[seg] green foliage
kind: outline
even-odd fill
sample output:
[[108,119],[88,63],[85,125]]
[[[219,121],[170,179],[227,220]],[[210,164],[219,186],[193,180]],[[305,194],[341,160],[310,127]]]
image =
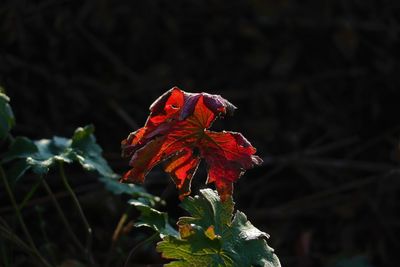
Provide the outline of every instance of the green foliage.
[[159,233],[161,238],[167,236],[171,236],[178,237],[178,232],[170,225],[168,221],[168,217],[167,213],[158,211],[150,206],[154,206],[154,203],[150,203],[146,204],[146,202],[141,199],[135,200],[133,199],[128,202],[137,208],[141,213],[141,214],[137,223],[135,223],[136,228],[137,227],[145,226],[143,227],[149,227],[153,229]]
[[96,142],[93,133],[94,127],[90,125],[77,129],[71,139],[56,136],[51,139],[44,139],[33,141],[25,137],[17,137],[10,146],[9,150],[4,156],[2,161],[7,162],[16,159],[22,159],[36,174],[46,174],[52,166],[53,166],[59,161],[67,163],[77,162],[80,163],[83,168],[89,171],[97,171],[101,176],[110,177],[115,177],[116,175],[111,169],[104,158],[101,156],[102,151],[100,147]]
[[15,119],[11,108],[9,104],[10,99],[7,95],[3,94],[0,89],[0,139],[4,139],[8,134],[11,129],[15,124]]
[[102,156],[102,150],[100,146],[96,143],[96,140],[93,134],[94,132],[94,127],[91,125],[76,129],[74,134],[71,140],[71,148],[75,155],[73,157],[81,164],[84,169],[91,171],[97,171],[101,176],[108,177],[112,177],[116,178],[117,176],[111,169],[106,161]]
[[[115,194],[130,194],[133,198],[128,202],[140,211],[140,215],[135,225],[137,227],[145,226],[154,229],[163,240],[157,244],[157,249],[165,258],[174,260],[165,266],[223,266],[230,267],[255,266],[280,267],[280,263],[272,248],[266,242],[268,235],[254,227],[247,219],[246,215],[238,210],[232,219],[234,208],[232,196],[222,202],[216,191],[205,189],[200,191],[200,196],[188,197],[182,203],[182,207],[192,216],[188,217],[181,217],[178,222],[179,232],[171,226],[167,213],[158,211],[154,208],[165,203],[159,198],[147,193],[142,187],[130,184],[122,184],[118,182],[119,175],[115,174],[102,155],[102,149],[96,142],[93,125],[89,125],[76,129],[72,137],[68,138],[56,136],[50,139],[43,139],[35,141],[25,137],[8,138],[11,142],[7,151],[2,156],[0,163],[8,166],[6,175],[3,179],[8,188],[8,181],[15,183],[29,170],[39,175],[46,175],[50,169],[59,163],[79,163],[86,171],[94,171],[99,175],[99,179],[109,191]],[[6,138],[15,122],[8,97],[0,92],[0,138]],[[79,210],[85,226],[88,230],[87,248],[89,252],[91,236],[91,229],[75,195],[66,180],[62,166],[58,166],[67,188],[71,193]],[[40,184],[40,179],[36,186],[32,189],[23,203],[27,200]],[[60,210],[61,216],[65,221],[65,217]],[[15,207],[18,213],[18,206],[14,203]],[[15,202],[10,189],[11,198]]]
[[[0,236],[10,241],[32,256],[35,260],[40,262],[38,266],[52,266],[47,260],[52,252],[45,257],[37,248],[20,212],[41,184],[46,190],[55,206],[66,231],[79,249],[83,252],[90,266],[95,266],[91,250],[92,238],[92,229],[74,192],[68,181],[61,163],[79,163],[85,170],[94,172],[99,175],[99,179],[109,191],[115,194],[127,194],[136,199],[137,206],[141,204],[144,218],[149,222],[153,217],[153,227],[159,231],[169,235],[178,233],[167,223],[167,215],[149,208],[163,203],[161,199],[146,192],[144,188],[136,185],[122,184],[118,182],[119,176],[110,167],[102,155],[102,149],[96,142],[94,134],[94,127],[90,125],[81,128],[77,128],[71,138],[55,136],[53,138],[34,141],[26,137],[13,137],[10,132],[15,123],[14,117],[10,106],[8,97],[0,92],[0,139],[8,138],[9,146],[6,152],[2,153],[0,161],[0,173],[1,179],[4,184],[19,223],[28,241],[25,245],[10,227],[1,227]],[[23,200],[21,204],[18,204],[10,185],[16,183],[29,169],[41,176],[46,175],[53,167],[58,167],[65,187],[72,198],[87,232],[86,243],[83,244],[74,232],[68,220],[56,198],[47,183],[41,179],[37,180]],[[74,260],[64,261],[60,266],[77,266],[82,264]],[[0,242],[1,253],[5,255],[3,242]],[[165,219],[164,226],[156,220]]]
[[121,194],[138,195],[142,197],[153,198],[155,197],[146,193],[143,187],[135,185],[122,184],[118,182],[119,176],[114,173],[102,155],[102,149],[96,142],[94,134],[94,128],[91,124],[87,126],[77,128],[70,139],[63,137],[56,136],[51,139],[44,139],[33,141],[25,137],[16,137],[12,142],[8,150],[3,156],[2,163],[7,163],[13,161],[10,168],[6,173],[11,181],[16,181],[29,169],[40,175],[47,174],[50,168],[54,167],[59,162],[69,163],[78,162],[85,170],[92,171],[96,171],[100,176],[99,180],[105,185],[106,189],[115,194]]
[[[33,141],[26,137],[16,137],[11,143],[7,151],[2,155],[1,164],[11,164],[7,170],[7,177],[13,183],[19,180],[27,170],[32,169],[33,172],[40,175],[47,174],[50,169],[58,162],[70,163],[77,162],[86,170],[91,171],[95,171],[100,175],[99,180],[105,185],[106,189],[115,194],[127,194],[147,199],[147,201],[154,202],[154,196],[145,192],[144,188],[136,185],[129,184],[122,184],[118,182],[119,175],[115,174],[103,157],[101,147],[96,143],[96,139],[94,135],[94,128],[92,125],[77,128],[70,139],[63,137],[55,136],[51,139],[44,139]],[[0,138],[7,136],[15,121],[12,110],[9,104],[9,98],[0,91]]]
[[190,197],[186,198],[182,203],[182,207],[192,215],[191,217],[183,217],[178,220],[179,232],[179,237],[173,236],[166,236],[157,246],[157,250],[162,253],[163,257],[176,260],[165,266],[225,266],[229,267],[258,266],[279,267],[280,263],[272,248],[268,246],[266,241],[268,235],[254,227],[248,220],[244,213],[237,211],[232,221],[233,204],[232,197],[224,202],[221,202],[216,192],[209,189],[200,190],[200,196]]
[[99,177],[99,179],[104,185],[106,189],[116,195],[126,194],[130,195],[134,195],[137,194],[141,195],[145,194],[146,191],[143,187],[131,184],[124,184],[119,182],[118,179],[107,177],[101,176],[103,177]]

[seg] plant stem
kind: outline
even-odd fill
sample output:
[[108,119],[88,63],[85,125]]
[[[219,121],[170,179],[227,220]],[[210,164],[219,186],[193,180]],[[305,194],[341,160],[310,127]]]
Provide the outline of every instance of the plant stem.
[[[43,262],[40,259],[40,255],[37,255],[36,251],[35,251],[27,244],[14,234],[11,229],[4,220],[0,217],[0,223],[1,221],[0,228],[0,235],[5,239],[3,240],[8,240],[18,247],[20,249],[25,252],[31,256],[38,266],[43,266]],[[51,266],[49,265],[44,265],[47,266]]]
[[28,193],[23,200],[19,205],[18,209],[21,211],[26,204],[31,198],[36,191],[42,181],[43,177],[41,175],[39,179],[37,182],[36,182]]
[[119,221],[115,230],[114,231],[112,238],[112,243],[115,244],[118,240],[120,236],[121,232],[122,229],[128,217],[128,211],[121,216],[121,217]]
[[7,178],[4,171],[3,167],[0,164],[0,173],[1,179],[2,179],[5,186],[5,188],[10,199],[12,205],[15,211],[15,213],[23,231],[26,237],[31,248],[34,252],[34,253],[38,258],[44,266],[51,266],[41,255],[33,241],[32,237],[29,232],[23,219],[17,204],[15,198],[11,189]]
[[139,248],[151,242],[156,239],[159,235],[159,233],[155,233],[146,239],[138,243],[130,252],[128,256],[124,265],[124,267],[128,267],[130,259],[132,258]]
[[31,247],[23,241],[17,237],[14,233],[11,232],[11,230],[2,226],[0,226],[0,237],[1,235],[4,239],[5,240],[7,239],[13,243],[19,248],[27,253],[31,255],[35,255],[35,253]]
[[86,247],[85,251],[88,256],[89,261],[94,265],[94,261],[91,253],[92,241],[92,229],[88,222],[88,221],[85,215],[78,199],[75,193],[69,183],[67,178],[65,174],[63,163],[62,161],[59,161],[59,169],[60,175],[63,181],[64,185],[69,193],[76,207],[83,222],[87,232]]
[[122,215],[113,233],[113,236],[112,236],[110,248],[109,248],[107,257],[105,265],[105,267],[108,267],[110,264],[112,257],[112,253],[118,241],[121,234],[121,232],[125,223],[128,218],[128,213],[130,209],[130,207],[128,207],[127,211]]
[[86,250],[84,246],[79,240],[73,230],[65,215],[60,206],[53,192],[48,184],[45,180],[42,180],[42,184],[46,191],[50,197],[56,209],[58,214],[64,225],[68,233],[73,241],[82,251]]
[[4,267],[8,267],[10,266],[10,262],[7,254],[5,241],[3,238],[1,241],[0,239],[1,253],[1,257],[3,260]]

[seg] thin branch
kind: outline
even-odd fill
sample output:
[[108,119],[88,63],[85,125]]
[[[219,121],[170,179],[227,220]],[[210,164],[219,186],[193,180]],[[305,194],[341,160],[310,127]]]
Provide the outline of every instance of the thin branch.
[[34,242],[32,237],[29,232],[23,219],[19,209],[13,193],[10,187],[9,183],[2,166],[0,164],[0,173],[1,179],[2,179],[5,186],[5,188],[8,194],[18,220],[31,248],[34,252],[35,255],[38,259],[43,265],[44,266],[48,267],[52,266],[47,262],[47,260],[42,257]]
[[124,267],[128,267],[129,266],[129,262],[132,257],[133,257],[140,247],[141,247],[151,242],[156,239],[159,235],[159,233],[155,232],[157,233],[155,233],[146,239],[137,244],[135,247],[133,247],[128,256],[124,265]]
[[75,193],[69,183],[64,171],[63,162],[59,161],[59,172],[65,187],[69,193],[76,207],[83,222],[87,232],[86,247],[85,251],[88,256],[89,261],[93,264],[94,264],[94,260],[91,253],[92,241],[93,238],[92,229],[85,215],[78,199]]
[[79,240],[73,230],[65,215],[60,206],[53,192],[50,187],[44,179],[42,183],[43,186],[50,197],[56,209],[58,214],[71,238],[78,247],[83,251],[85,251],[85,247],[84,246]]

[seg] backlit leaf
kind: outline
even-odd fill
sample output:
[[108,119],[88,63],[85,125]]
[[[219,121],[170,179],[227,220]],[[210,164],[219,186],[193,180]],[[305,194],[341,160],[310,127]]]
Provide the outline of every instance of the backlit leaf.
[[215,132],[208,130],[216,118],[233,113],[235,107],[221,96],[204,93],[186,93],[175,86],[159,98],[150,107],[151,112],[144,127],[130,134],[127,139],[122,141],[122,155],[131,158],[130,163],[131,169],[122,177],[121,182],[128,183],[143,182],[147,173],[155,166],[161,162],[165,161],[164,170],[171,176],[180,192],[181,200],[185,196],[190,194],[190,188],[191,180],[196,171],[201,159],[206,161],[208,168],[208,183],[214,183],[222,199],[227,199],[232,193],[232,184],[241,176],[244,171],[262,163],[261,159],[255,155],[256,150],[240,133],[232,132]]

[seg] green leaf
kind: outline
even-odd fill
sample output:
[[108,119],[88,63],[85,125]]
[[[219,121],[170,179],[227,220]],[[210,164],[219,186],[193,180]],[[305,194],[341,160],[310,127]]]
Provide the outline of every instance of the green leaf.
[[102,156],[102,150],[100,146],[96,142],[96,140],[93,134],[94,133],[94,129],[93,125],[88,125],[88,126],[77,128],[72,138],[71,149],[76,153],[76,157],[79,162],[85,169],[90,171],[95,170],[103,176],[108,177],[114,177],[116,176],[106,161]]
[[234,204],[232,198],[228,198],[225,202],[221,202],[219,196],[212,190],[201,190],[201,196],[189,197],[184,200],[181,205],[183,208],[191,214],[191,217],[181,217],[178,224],[195,224],[200,226],[206,229],[213,224],[217,233],[221,232],[230,224],[234,208]]
[[125,194],[131,195],[145,193],[145,191],[143,187],[133,184],[127,184],[121,183],[116,179],[115,179],[108,177],[99,177],[99,179],[104,185],[106,189],[116,195]]
[[76,154],[71,148],[71,140],[65,138],[56,136],[51,139],[44,139],[33,141],[37,149],[37,152],[26,158],[27,163],[29,164],[34,172],[38,174],[46,174],[49,170],[57,161],[61,161],[67,163],[71,163],[76,159]]
[[27,164],[26,160],[18,160],[11,165],[11,167],[5,170],[7,178],[9,179],[9,182],[13,184],[14,183],[18,181],[25,173],[31,167]]
[[94,135],[94,127],[91,125],[88,126],[77,128],[74,133],[71,139],[63,137],[56,136],[51,139],[44,139],[33,141],[25,137],[19,137],[15,138],[8,150],[2,157],[1,162],[6,163],[17,159],[21,159],[11,167],[9,176],[11,181],[16,181],[30,168],[36,173],[41,175],[45,174],[59,161],[67,163],[78,162],[86,170],[99,172],[99,180],[105,185],[106,189],[115,194],[127,194],[142,198],[147,200],[149,204],[157,202],[155,197],[145,191],[143,187],[136,185],[118,183],[119,175],[115,174],[103,157],[101,147],[96,143],[96,139]]
[[137,227],[146,226],[144,227],[149,227],[153,229],[159,233],[161,238],[167,236],[171,236],[178,237],[178,232],[170,225],[168,221],[168,217],[167,213],[158,211],[154,209],[141,199],[136,200],[132,199],[133,200],[129,200],[129,204],[134,206],[140,211],[140,215],[139,220],[135,225]]
[[8,162],[15,159],[21,158],[25,158],[31,156],[35,153],[39,151],[35,143],[31,140],[25,137],[16,137],[11,144],[8,150],[3,156],[1,162],[4,163]]
[[33,141],[24,137],[17,137],[11,145],[8,151],[4,156],[2,160],[3,163],[19,158],[25,159],[27,164],[31,167],[34,172],[38,174],[46,174],[49,170],[58,160],[66,163],[79,162],[85,170],[96,171],[103,177],[117,178],[115,177],[119,176],[115,174],[109,166],[107,162],[102,156],[102,150],[96,142],[96,140],[93,134],[94,130],[93,126],[90,125],[85,127],[77,129],[71,139],[56,136],[51,139],[44,139]]
[[162,253],[163,258],[175,260],[165,266],[222,266],[231,267],[256,266],[279,267],[280,263],[272,248],[268,246],[266,240],[269,236],[255,227],[248,220],[244,213],[237,211],[232,220],[233,204],[232,198],[221,203],[217,192],[210,189],[205,189],[200,191],[200,196],[190,197],[186,198],[182,203],[182,207],[192,215],[191,217],[183,217],[178,220],[179,232],[179,237],[171,236],[166,236],[157,246],[157,250]]
[[15,124],[15,118],[10,105],[9,104],[10,100],[8,96],[1,92],[0,93],[0,139],[4,139],[8,134],[11,129]]

